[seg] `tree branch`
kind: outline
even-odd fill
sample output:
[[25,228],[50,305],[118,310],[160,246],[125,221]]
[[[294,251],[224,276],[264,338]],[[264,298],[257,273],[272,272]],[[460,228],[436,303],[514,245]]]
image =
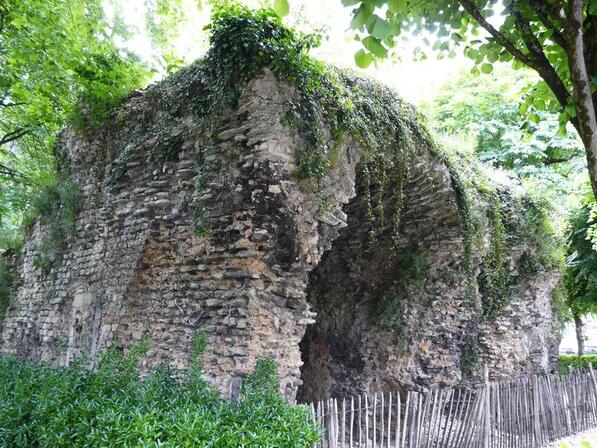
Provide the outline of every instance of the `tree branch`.
[[549,166],[566,162],[570,161],[572,157],[568,157],[568,158],[565,157],[557,158],[548,157],[544,159],[542,163],[547,166]]
[[[524,43],[530,54],[530,58],[534,64],[534,68],[546,82],[556,97],[559,103],[563,107],[567,107],[570,95],[564,83],[545,55],[543,47],[537,37],[533,32],[527,19],[513,6],[509,9],[515,20],[516,26],[520,33]],[[562,48],[566,51],[566,45]]]
[[[469,0],[458,0],[465,10],[510,53],[521,62],[538,72],[553,92],[559,104],[563,107],[567,107],[570,94],[565,85],[559,77],[553,67],[546,58],[540,45],[535,51],[531,51],[532,56],[526,55],[502,33],[490,24],[473,3]],[[531,37],[527,46],[536,47],[536,43],[531,40],[536,39],[529,25],[529,30]],[[576,120],[572,120],[573,124],[577,126]]]
[[7,165],[0,163],[0,176],[5,176],[13,178],[16,178],[18,175],[17,171]]
[[553,32],[552,37],[554,42],[564,49],[566,49],[567,42],[565,37],[558,26],[550,19],[550,16],[560,18],[556,10],[547,3],[539,0],[529,0],[530,5],[545,27],[547,29]]
[[482,14],[472,2],[468,0],[458,0],[462,7],[495,39],[508,51],[515,57],[526,65],[532,67],[533,61],[529,58],[521,51],[498,30],[490,24]]
[[16,140],[30,133],[31,129],[24,127],[23,127],[7,133],[0,139],[0,146],[7,144]]

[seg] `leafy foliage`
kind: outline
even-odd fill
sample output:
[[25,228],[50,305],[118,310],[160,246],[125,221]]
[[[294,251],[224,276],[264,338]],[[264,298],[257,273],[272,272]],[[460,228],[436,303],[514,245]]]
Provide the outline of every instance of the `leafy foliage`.
[[[515,70],[526,65],[518,56],[534,59],[533,50],[527,47],[529,36],[534,36],[537,44],[545,53],[546,61],[554,66],[560,78],[569,82],[569,69],[567,63],[562,63],[566,58],[562,44],[562,35],[565,25],[549,2],[506,1],[501,5],[505,18],[496,30],[512,45],[505,48],[503,39],[492,36],[480,38],[480,30],[486,26],[493,26],[484,22],[498,13],[496,1],[428,1],[416,2],[408,0],[341,0],[344,6],[355,7],[350,25],[355,31],[365,50],[373,57],[385,57],[396,44],[396,38],[401,37],[406,40],[411,35],[424,34],[423,47],[416,47],[415,53],[421,55],[426,45],[441,56],[453,56],[460,45],[464,45],[465,55],[475,62],[473,73],[492,74],[496,62],[511,62]],[[545,84],[539,84],[528,98],[527,105],[539,109],[558,110],[561,106]],[[593,0],[586,0],[583,5],[586,16],[591,17],[597,13]],[[564,112],[566,121],[574,115],[573,108]],[[515,55],[510,49],[519,49]],[[527,30],[525,23],[533,28]],[[387,6],[384,15],[382,7]]]
[[101,0],[50,0],[41,2],[36,0],[6,0],[0,4],[0,64],[3,68],[0,74],[0,185],[0,231],[5,247],[19,239],[18,230],[23,214],[31,205],[32,199],[42,187],[54,183],[56,174],[53,151],[57,133],[69,120],[82,130],[96,126],[109,115],[111,108],[133,89],[142,85],[148,73],[135,57],[116,47],[115,40],[125,34],[117,17],[111,22],[106,19]]
[[494,198],[488,211],[490,223],[492,229],[489,252],[483,261],[483,269],[479,279],[479,289],[483,298],[482,303],[482,318],[487,319],[494,318],[503,308],[507,302],[510,292],[508,286],[508,273],[505,264],[504,250],[505,240],[505,229],[502,218],[501,202],[498,198]]
[[2,322],[11,303],[11,290],[13,286],[14,280],[14,275],[8,268],[4,259],[0,257],[0,323]]
[[550,190],[560,197],[569,194],[585,176],[586,164],[582,144],[573,128],[561,134],[557,114],[541,110],[528,117],[520,111],[520,98],[536,80],[527,74],[511,73],[500,64],[496,64],[496,70],[490,75],[482,77],[461,72],[456,79],[447,83],[437,99],[428,108],[436,131],[442,136],[452,135],[470,137],[474,141],[472,150],[480,159],[505,170],[511,177],[519,179],[531,179],[545,190]]
[[478,367],[480,358],[479,347],[478,342],[476,338],[470,338],[464,346],[461,354],[460,361],[460,368],[463,378],[468,378],[472,376],[474,369]]
[[310,447],[320,440],[320,428],[310,417],[308,407],[288,405],[277,391],[276,363],[266,359],[259,360],[253,373],[245,379],[241,388],[242,400],[236,404],[220,399],[215,391],[201,376],[199,356],[202,343],[198,343],[189,368],[182,374],[163,364],[141,380],[137,366],[147,347],[141,344],[124,357],[111,348],[102,357],[96,370],[88,370],[86,358],[79,359],[69,368],[53,368],[21,362],[12,357],[0,357],[0,445],[6,447],[37,446],[60,447],[106,446],[117,447],[165,447],[208,446],[212,447],[267,446]]
[[560,355],[557,366],[558,373],[562,374],[566,374],[570,366],[574,370],[586,370],[591,362],[593,368],[597,368],[597,355],[584,355],[580,356],[574,355]]
[[150,39],[152,47],[159,57],[159,64],[166,74],[170,74],[181,68],[184,62],[181,56],[179,56],[174,45],[175,40],[179,37],[179,29],[177,25],[185,20],[185,13],[182,0],[145,0],[145,5],[147,9],[146,16],[146,26]]
[[569,231],[567,241],[568,249],[567,267],[564,279],[568,298],[567,302],[572,312],[580,316],[590,313],[597,313],[597,253],[592,246],[588,231],[597,221],[591,213],[591,204],[587,203],[572,211],[569,220]]
[[[464,54],[474,62],[473,74],[492,74],[496,62],[511,62],[514,69],[530,67],[542,78],[526,96],[520,110],[537,124],[542,120],[537,111],[559,112],[560,132],[564,134],[567,121],[571,123],[579,133],[588,157],[594,159],[597,155],[594,137],[596,131],[595,110],[597,98],[593,93],[597,88],[597,27],[597,5],[594,0],[556,2],[533,0],[510,0],[502,2],[479,0],[427,0],[423,1],[403,0],[341,0],[345,6],[354,6],[351,27],[364,48],[356,54],[356,63],[366,67],[372,59],[386,57],[398,38],[422,34],[423,47],[429,47],[440,56],[454,56],[457,48],[464,46]],[[593,166],[588,165],[593,191],[597,195],[597,176]],[[415,54],[424,55],[424,51],[421,46],[415,48]],[[503,17],[498,21],[491,19],[499,11]]]
[[80,206],[80,193],[78,185],[71,181],[61,179],[55,183],[46,186],[33,198],[32,207],[25,217],[25,226],[37,219],[43,224],[49,226],[48,234],[36,253],[34,262],[37,267],[41,268],[44,273],[49,273],[52,268],[61,261],[68,236],[74,234],[76,221]]

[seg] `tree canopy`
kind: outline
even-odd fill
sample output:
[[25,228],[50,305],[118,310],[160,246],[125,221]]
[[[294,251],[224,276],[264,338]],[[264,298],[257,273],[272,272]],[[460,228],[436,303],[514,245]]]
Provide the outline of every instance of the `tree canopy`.
[[593,248],[588,233],[588,229],[597,222],[597,217],[591,211],[590,205],[586,203],[571,212],[569,222],[568,243],[568,268],[565,280],[568,293],[568,301],[572,310],[578,314],[597,313],[597,252]]
[[135,56],[116,45],[115,38],[127,36],[118,15],[111,21],[107,19],[100,0],[3,0],[0,5],[0,115],[0,224],[4,241],[0,242],[4,246],[12,244],[9,240],[17,237],[16,227],[20,224],[23,211],[29,208],[35,194],[40,188],[53,182],[56,175],[53,152],[57,132],[69,121],[81,129],[92,127],[101,121],[121,98],[133,89],[140,87],[148,79],[149,71]]
[[521,114],[519,109],[520,99],[536,82],[536,77],[527,71],[512,71],[503,63],[496,63],[494,71],[487,75],[472,74],[467,70],[463,70],[444,85],[432,103],[424,106],[424,110],[431,119],[431,126],[450,147],[455,144],[448,139],[452,136],[462,137],[456,140],[459,150],[471,150],[480,160],[502,169],[514,180],[531,181],[544,194],[561,201],[581,190],[587,180],[586,165],[582,143],[572,126],[564,133],[559,132],[558,115],[546,110],[537,111],[538,119]]
[[355,55],[356,64],[364,68],[376,58],[386,57],[390,49],[395,46],[398,37],[421,35],[423,43],[442,55],[453,54],[457,47],[464,46],[464,53],[476,63],[474,70],[487,74],[493,72],[493,64],[499,61],[512,61],[513,68],[529,67],[538,73],[542,80],[527,96],[520,110],[540,121],[537,110],[559,111],[562,129],[569,120],[578,131],[585,148],[593,191],[597,194],[597,121],[595,115],[597,80],[597,0],[569,0],[565,1],[545,0],[508,0],[501,2],[494,0],[426,0],[422,1],[400,0],[342,0],[343,4],[354,8],[351,24],[363,46]]

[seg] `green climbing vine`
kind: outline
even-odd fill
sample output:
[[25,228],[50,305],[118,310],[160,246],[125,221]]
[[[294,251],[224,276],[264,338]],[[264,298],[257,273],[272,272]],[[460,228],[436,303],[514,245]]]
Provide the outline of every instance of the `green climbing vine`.
[[504,253],[505,237],[505,229],[502,218],[501,202],[497,194],[491,198],[488,209],[489,225],[491,232],[490,242],[488,252],[483,261],[482,271],[479,277],[479,288],[482,298],[482,319],[489,320],[496,317],[506,304],[509,296],[508,273],[505,263]]
[[242,88],[267,67],[284,83],[292,88],[293,93],[288,103],[288,111],[281,121],[295,129],[305,143],[296,150],[296,170],[294,174],[299,179],[320,179],[326,176],[330,168],[338,159],[342,141],[349,135],[358,141],[366,151],[363,181],[368,210],[367,215],[376,224],[372,226],[372,238],[383,228],[387,218],[384,208],[384,196],[389,184],[393,185],[393,215],[394,229],[398,227],[402,201],[402,188],[406,174],[405,156],[419,144],[431,148],[428,135],[415,119],[416,114],[412,108],[400,100],[387,88],[356,77],[350,73],[331,68],[308,56],[308,51],[319,44],[319,36],[298,33],[282,24],[278,16],[271,10],[266,8],[255,10],[234,3],[218,6],[213,14],[211,26],[210,49],[205,57],[166,80],[163,87],[153,90],[163,92],[168,88],[186,82],[191,88],[179,89],[176,96],[164,95],[165,107],[172,116],[178,116],[186,103],[202,120],[206,149],[217,142],[217,123],[225,111],[235,110]]
[[384,290],[383,294],[379,295],[375,300],[376,324],[381,330],[390,331],[398,335],[401,343],[406,344],[406,330],[407,326],[404,311],[407,299],[423,292],[426,286],[429,267],[428,256],[426,252],[412,244],[403,249],[395,260],[396,264],[395,277],[400,280]]
[[461,373],[463,378],[470,378],[472,375],[476,367],[478,367],[480,358],[480,352],[476,336],[471,336],[467,341],[462,350],[460,358],[460,367]]
[[5,317],[9,307],[11,303],[11,291],[13,287],[15,278],[14,273],[10,271],[3,257],[0,257],[0,325]]
[[455,194],[456,201],[463,237],[463,268],[465,276],[465,303],[471,307],[475,305],[476,291],[476,280],[474,272],[473,259],[473,236],[474,230],[471,215],[470,199],[466,187],[461,179],[460,173],[455,169],[454,164],[448,163],[450,174],[451,183]]
[[34,263],[46,276],[62,259],[68,236],[74,234],[77,216],[79,211],[81,199],[80,190],[78,186],[74,181],[66,179],[59,179],[54,183],[47,186],[35,197],[32,206],[32,212],[26,217],[25,225],[29,226],[37,219],[47,227],[42,243],[35,254]]
[[[537,199],[526,196],[516,197],[504,191],[494,189],[484,192],[488,202],[487,213],[487,224],[490,231],[489,247],[481,265],[481,272],[478,279],[479,289],[482,299],[482,320],[487,321],[495,319],[503,310],[513,296],[521,293],[520,287],[527,281],[548,269],[562,269],[564,256],[557,236],[549,219],[546,204]],[[560,313],[558,304],[557,291],[553,290],[553,309]],[[514,259],[515,263],[509,260],[514,249],[521,252]]]

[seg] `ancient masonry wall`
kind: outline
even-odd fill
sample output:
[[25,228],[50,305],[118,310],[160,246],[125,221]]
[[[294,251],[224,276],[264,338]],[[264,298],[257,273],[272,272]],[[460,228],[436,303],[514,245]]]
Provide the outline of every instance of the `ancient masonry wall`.
[[[193,334],[200,329],[206,331],[209,340],[204,357],[206,375],[225,395],[236,398],[242,378],[259,357],[270,356],[278,362],[282,392],[290,399],[307,400],[368,390],[426,387],[433,383],[454,384],[462,379],[461,358],[473,339],[478,347],[479,359],[489,362],[495,375],[510,376],[549,369],[557,341],[549,300],[558,273],[544,272],[528,283],[494,322],[479,323],[479,294],[467,299],[463,262],[463,233],[450,172],[441,158],[422,147],[408,160],[409,174],[397,251],[390,253],[391,225],[371,244],[362,191],[358,188],[363,150],[349,138],[329,174],[321,182],[299,181],[293,176],[295,149],[305,143],[295,131],[282,124],[290,93],[267,71],[243,90],[237,110],[229,112],[219,123],[218,145],[197,161],[204,129],[190,111],[183,111],[175,120],[151,103],[151,92],[134,96],[126,103],[128,123],[85,137],[66,130],[61,145],[68,153],[72,175],[82,187],[83,205],[61,263],[48,275],[35,266],[35,257],[49,229],[37,221],[14,265],[20,277],[11,308],[1,326],[0,351],[35,360],[67,364],[82,350],[89,350],[93,360],[109,345],[125,348],[149,335],[150,347],[146,368],[165,360],[180,368],[186,363]],[[399,290],[408,293],[388,325],[380,325],[379,297]],[[413,247],[424,253],[427,282],[413,289],[408,268]],[[174,160],[166,161],[154,156],[165,136],[181,145]],[[474,256],[474,270],[478,276],[484,250]],[[149,132],[151,123],[163,123],[159,133]],[[197,220],[203,220],[204,234],[196,234]],[[117,157],[121,153],[137,155],[129,158]],[[123,174],[110,182],[115,172]]]

